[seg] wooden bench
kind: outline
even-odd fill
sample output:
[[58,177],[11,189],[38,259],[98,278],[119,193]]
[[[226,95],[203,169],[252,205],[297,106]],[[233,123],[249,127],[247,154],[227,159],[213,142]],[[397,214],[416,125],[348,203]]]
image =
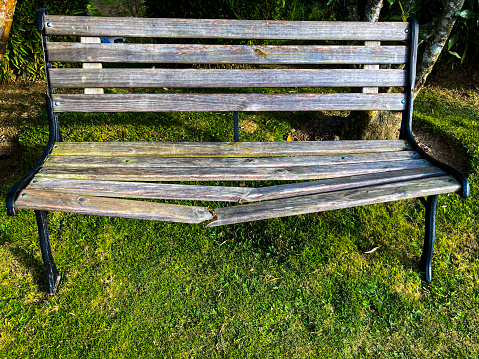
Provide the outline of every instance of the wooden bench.
[[[49,291],[54,294],[60,278],[51,253],[45,213],[52,211],[189,223],[205,222],[208,227],[351,207],[411,198],[421,198],[426,207],[426,226],[421,268],[430,282],[437,194],[456,192],[467,198],[469,190],[467,179],[460,173],[428,156],[416,143],[411,132],[418,26],[415,20],[405,23],[313,22],[117,18],[53,16],[43,9],[37,12],[36,24],[42,36],[46,66],[47,93],[46,98],[50,135],[44,154],[36,166],[10,190],[7,200],[7,211],[12,216],[20,209],[35,209]],[[228,111],[234,113],[234,142],[62,142],[57,115],[64,112],[142,112],[146,111]],[[380,110],[402,111],[403,116],[399,140],[283,142],[238,142],[238,111],[322,111]],[[360,87],[363,92],[319,93],[260,93],[221,93],[224,88],[267,88]],[[207,181],[257,181],[286,180],[286,184],[262,187],[194,185],[177,183]],[[144,198],[231,202],[230,206],[215,209],[204,207],[135,200]],[[288,41],[280,45],[222,45],[200,44],[198,39],[248,40],[252,39]],[[137,88],[137,93],[71,93],[72,89]],[[78,41],[78,37],[97,37],[102,36],[126,37],[127,43],[93,43]],[[144,88],[215,88],[215,93],[189,90],[175,93],[154,93]],[[51,68],[51,62],[110,64],[108,68],[95,65],[82,68]],[[135,43],[128,38],[167,38],[155,43]],[[49,36],[71,36],[72,42],[49,42]],[[214,68],[218,64],[248,64],[247,68]],[[403,91],[379,93],[381,87],[396,87]],[[382,69],[379,65],[405,65],[405,69]],[[172,44],[172,39],[196,39],[178,41]],[[328,41],[343,42],[334,46]]]

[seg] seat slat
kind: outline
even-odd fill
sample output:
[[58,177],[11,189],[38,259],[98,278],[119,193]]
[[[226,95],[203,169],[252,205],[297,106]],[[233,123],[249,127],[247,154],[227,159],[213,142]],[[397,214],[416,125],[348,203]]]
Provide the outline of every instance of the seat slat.
[[365,40],[398,41],[406,40],[409,36],[409,32],[404,30],[409,29],[409,24],[405,22],[360,22],[314,21],[283,21],[261,20],[234,20],[212,19],[130,18],[45,15],[44,22],[49,25],[44,28],[47,35],[102,36],[151,37],[186,38],[215,38],[238,39],[291,39],[314,40]]
[[93,167],[97,168],[102,167],[138,168],[171,167],[175,168],[182,167],[239,167],[243,168],[248,167],[281,167],[304,166],[325,165],[348,164],[387,161],[397,161],[418,158],[417,152],[411,151],[398,151],[396,152],[374,153],[339,155],[307,156],[286,157],[240,158],[219,158],[209,157],[187,158],[164,158],[132,157],[131,159],[123,157],[67,156],[49,156],[44,164],[44,168],[57,167],[71,167],[78,168]]
[[166,63],[217,64],[403,64],[407,62],[407,48],[403,46],[386,46],[376,47],[354,46],[324,46],[314,45],[310,46],[298,45],[279,46],[225,45],[171,44],[137,44],[113,43],[91,44],[69,42],[67,43],[47,42],[48,61],[69,62],[136,63]]
[[140,112],[193,111],[200,112],[211,111],[332,111],[357,110],[379,110],[402,111],[406,109],[406,96],[402,93],[385,93],[373,94],[351,93],[279,93],[275,94],[116,94],[94,95],[74,94],[52,95],[55,112]]
[[397,183],[381,185],[365,188],[361,188],[283,199],[215,209],[216,219],[209,223],[206,227],[212,227],[229,224],[296,215],[353,207],[418,197],[424,197],[432,195],[455,192],[461,190],[461,185],[451,176],[443,176]]
[[168,167],[164,168],[158,167],[144,167],[140,168],[120,167],[94,167],[78,168],[54,166],[41,169],[37,176],[41,177],[62,178],[100,180],[151,181],[246,181],[269,180],[302,180],[332,178],[397,170],[428,167],[430,164],[420,159],[411,159],[400,161],[388,161],[354,164],[316,166],[266,167],[216,167],[208,168],[198,167],[178,168]]
[[93,156],[136,157],[266,157],[323,155],[402,151],[407,150],[412,151],[412,147],[403,140],[378,140],[362,141],[303,141],[281,142],[151,142],[147,141],[139,142],[56,142],[51,152],[51,156]]
[[65,179],[42,177],[35,177],[33,182],[26,189],[32,189],[97,196],[164,199],[239,202],[251,202],[284,198],[356,188],[376,185],[446,175],[443,171],[435,167],[424,167],[415,169],[395,171],[315,181],[254,188],[172,184],[136,182]]
[[323,69],[294,70],[284,69],[253,70],[249,69],[242,70],[216,69],[203,70],[191,69],[127,69],[88,69],[80,69],[58,68],[50,70],[50,82],[52,87],[71,88],[96,87],[100,88],[107,87],[113,87],[128,88],[132,87],[175,88],[206,88],[239,87],[257,88],[268,87],[324,87],[405,86],[406,82],[406,70],[377,70]]
[[29,209],[86,214],[115,217],[145,219],[174,222],[199,223],[214,218],[207,208],[190,206],[159,203],[111,198],[78,195],[58,192],[30,189],[23,190],[15,203],[15,207],[19,209]]

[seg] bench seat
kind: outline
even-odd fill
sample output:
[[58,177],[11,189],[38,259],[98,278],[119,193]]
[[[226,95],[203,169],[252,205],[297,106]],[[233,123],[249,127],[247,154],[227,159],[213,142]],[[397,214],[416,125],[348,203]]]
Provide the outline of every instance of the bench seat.
[[[53,211],[190,223],[210,221],[208,226],[212,226],[322,211],[458,191],[462,187],[454,178],[422,158],[403,140],[376,141],[250,142],[139,142],[58,142],[34,178],[17,199],[15,207]],[[123,198],[236,202],[243,204],[217,209],[204,207],[131,200]],[[256,188],[257,181],[306,181],[302,182],[268,185]],[[166,182],[185,182],[216,182],[212,185],[167,183]],[[248,181],[249,187],[242,187],[231,181]]]

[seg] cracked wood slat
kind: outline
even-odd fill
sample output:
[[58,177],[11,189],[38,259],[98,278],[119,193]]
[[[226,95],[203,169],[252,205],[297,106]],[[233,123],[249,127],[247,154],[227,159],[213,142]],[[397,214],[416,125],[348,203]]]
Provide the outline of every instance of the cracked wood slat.
[[37,173],[37,177],[65,178],[76,179],[103,180],[134,181],[246,181],[269,180],[302,180],[332,178],[405,169],[420,168],[431,166],[428,162],[418,159],[399,161],[387,161],[358,164],[330,165],[320,166],[262,167],[211,167],[196,167],[178,168],[168,167],[164,168],[158,167],[127,168],[123,167],[91,167],[79,168],[54,166],[42,169]]
[[328,21],[290,21],[256,20],[195,19],[151,18],[130,18],[46,15],[43,22],[51,24],[45,28],[46,35],[99,36],[148,37],[188,38],[218,38],[241,39],[287,39],[310,40],[365,40],[398,41],[408,40],[409,34],[405,30],[409,28],[409,24],[405,22],[350,22]]
[[27,209],[86,214],[102,216],[130,218],[154,220],[174,222],[193,223],[199,223],[214,218],[207,208],[190,206],[129,200],[63,193],[32,189],[22,191],[15,203],[16,209]]
[[97,196],[166,199],[238,202],[251,202],[284,198],[356,188],[364,187],[388,183],[408,181],[416,179],[445,175],[445,172],[435,167],[425,167],[416,169],[395,171],[323,180],[254,188],[193,185],[136,182],[65,179],[35,177],[26,190],[32,189]]
[[353,207],[418,197],[424,197],[432,195],[455,192],[461,190],[461,185],[450,176],[443,176],[375,186],[305,196],[227,207],[214,210],[216,218],[205,227],[212,227],[229,224],[302,214]]
[[357,141],[303,141],[281,142],[152,142],[148,141],[138,142],[56,142],[51,152],[51,156],[103,156],[126,157],[265,157],[323,155],[402,151],[413,149],[405,140],[374,140],[362,141]]
[[353,64],[404,64],[408,62],[407,55],[407,46],[383,46],[379,48],[370,48],[362,46],[288,45],[279,46],[275,45],[264,46],[240,45],[210,45],[188,44],[141,44],[119,43],[86,44],[70,42],[47,42],[47,55],[49,61],[64,62],[92,62],[115,63],[164,63],[217,64]]
[[49,156],[43,165],[44,168],[59,167],[73,167],[77,168],[92,167],[107,167],[111,168],[116,167],[126,168],[181,167],[254,167],[258,168],[263,167],[281,167],[304,166],[325,165],[346,164],[388,161],[398,161],[408,159],[420,158],[415,151],[396,151],[398,152],[373,153],[338,155],[308,156],[285,157],[241,158],[216,158],[212,157],[182,158],[169,157],[163,158],[134,157],[130,158],[120,157],[69,156]]
[[95,69],[57,68],[49,70],[50,86],[62,88],[105,87],[120,87],[125,88],[136,87],[200,88],[243,87],[257,88],[270,87],[352,87],[375,86],[406,86],[406,70],[361,70],[339,69],[301,69],[297,70],[285,69],[202,69],[127,69],[120,77],[118,69]]
[[197,112],[212,111],[285,111],[364,110],[382,110],[401,111],[405,110],[405,93],[385,93],[373,94],[351,93],[278,93],[276,94],[116,94],[94,95],[74,94],[52,95],[55,112],[153,112],[176,111],[193,111]]

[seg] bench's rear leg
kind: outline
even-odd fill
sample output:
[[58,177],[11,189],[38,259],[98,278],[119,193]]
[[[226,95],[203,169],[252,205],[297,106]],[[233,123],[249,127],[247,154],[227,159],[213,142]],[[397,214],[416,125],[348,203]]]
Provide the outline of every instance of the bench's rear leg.
[[52,255],[49,237],[47,219],[47,211],[35,210],[35,212],[38,228],[41,252],[45,270],[46,274],[48,288],[50,295],[55,293],[61,278],[54,261]]
[[425,233],[424,244],[420,262],[420,269],[424,272],[426,281],[428,283],[430,283],[432,279],[432,260],[434,247],[435,235],[435,220],[436,210],[438,195],[432,195],[427,198],[425,205],[426,209],[425,220]]

